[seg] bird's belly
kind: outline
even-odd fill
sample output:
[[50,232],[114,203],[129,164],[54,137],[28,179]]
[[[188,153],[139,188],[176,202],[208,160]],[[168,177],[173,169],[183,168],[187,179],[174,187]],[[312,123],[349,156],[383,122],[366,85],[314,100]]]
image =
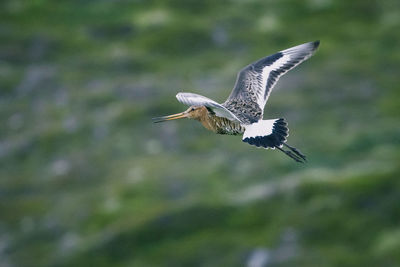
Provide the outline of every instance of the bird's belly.
[[243,134],[244,132],[244,130],[236,128],[224,127],[222,127],[218,129],[216,133],[219,134],[232,135],[236,135]]
[[229,119],[222,117],[217,116],[213,114],[206,114],[208,115],[200,119],[200,121],[205,128],[218,134],[235,135],[243,134],[245,130],[245,128],[241,126],[242,125],[238,122],[229,120]]
[[243,134],[245,129],[237,122],[231,121],[227,119],[223,118],[220,120],[216,120],[215,123],[215,131],[217,134],[236,135]]

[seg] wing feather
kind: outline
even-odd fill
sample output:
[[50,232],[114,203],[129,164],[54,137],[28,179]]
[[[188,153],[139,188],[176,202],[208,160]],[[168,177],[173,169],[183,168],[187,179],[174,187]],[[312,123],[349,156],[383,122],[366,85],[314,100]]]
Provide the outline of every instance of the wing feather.
[[197,94],[191,93],[185,93],[181,92],[176,95],[177,100],[182,103],[189,106],[205,106],[211,109],[216,115],[220,117],[224,117],[230,120],[235,121],[241,122],[237,117],[237,116],[220,104],[213,100],[203,96]]
[[311,57],[319,45],[319,41],[315,41],[296,46],[279,52],[259,60],[243,68],[238,74],[234,88],[227,100],[224,104],[240,99],[257,103],[260,109],[263,110],[265,105],[272,90],[280,77],[304,61]]

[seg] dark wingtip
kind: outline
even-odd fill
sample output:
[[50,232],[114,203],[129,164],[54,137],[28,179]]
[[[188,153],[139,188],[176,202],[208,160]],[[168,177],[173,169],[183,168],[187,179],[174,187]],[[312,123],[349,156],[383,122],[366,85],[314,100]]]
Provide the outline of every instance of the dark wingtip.
[[320,42],[321,41],[317,40],[312,43],[314,47],[314,49],[317,49],[319,46]]

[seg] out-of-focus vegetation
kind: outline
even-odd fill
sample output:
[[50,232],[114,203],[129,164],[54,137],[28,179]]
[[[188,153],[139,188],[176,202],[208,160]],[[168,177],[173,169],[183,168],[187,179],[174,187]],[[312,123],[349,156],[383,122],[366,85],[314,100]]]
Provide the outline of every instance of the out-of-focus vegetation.
[[[218,1],[166,1],[2,0],[0,7],[0,266],[400,266],[400,83],[400,2],[396,0]],[[316,39],[322,40],[316,55],[282,78],[272,94],[265,111],[265,118],[286,117],[291,130],[290,143],[304,152],[310,161],[304,165],[298,164],[278,151],[256,149],[242,142],[240,137],[213,135],[195,121],[179,121],[153,125],[150,118],[182,111],[187,108],[176,101],[175,94],[180,91],[199,93],[222,102],[230,93],[238,70],[252,61],[280,50]]]

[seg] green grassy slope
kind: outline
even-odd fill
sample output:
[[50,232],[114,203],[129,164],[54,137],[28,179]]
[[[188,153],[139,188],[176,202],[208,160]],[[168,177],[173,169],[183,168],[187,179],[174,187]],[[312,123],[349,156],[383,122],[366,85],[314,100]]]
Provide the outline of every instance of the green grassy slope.
[[[32,1],[9,1],[0,2],[0,217],[0,266],[244,266],[259,257],[269,266],[398,266],[400,245],[400,159],[399,88],[398,79],[400,56],[398,51],[400,7],[397,1],[220,1]],[[153,125],[150,118],[182,111],[187,108],[176,101],[175,94],[180,91],[196,92],[222,102],[231,90],[238,70],[252,61],[285,48],[318,39],[322,42],[315,56],[282,78],[271,95],[265,110],[265,118],[285,117],[290,127],[289,143],[297,147],[308,156],[309,163],[301,166],[278,151],[256,149],[242,142],[240,137],[213,135],[194,121],[178,121]]]

